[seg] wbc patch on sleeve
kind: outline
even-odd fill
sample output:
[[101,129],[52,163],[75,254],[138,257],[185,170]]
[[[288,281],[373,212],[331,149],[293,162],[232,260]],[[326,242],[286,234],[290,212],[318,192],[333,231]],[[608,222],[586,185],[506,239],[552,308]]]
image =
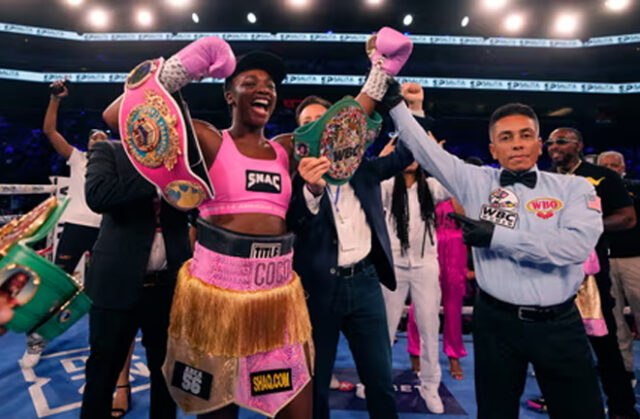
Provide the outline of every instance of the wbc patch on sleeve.
[[596,196],[598,195],[594,193],[585,196],[586,200],[586,204],[587,208],[595,211],[599,213],[603,212],[602,211],[601,204],[601,200],[599,196]]
[[483,220],[488,221],[497,225],[513,229],[515,228],[518,219],[518,215],[516,212],[503,210],[503,209],[493,207],[489,205],[483,205],[480,214],[479,218]]
[[251,394],[253,396],[258,396],[266,394],[283,392],[293,390],[292,375],[292,369],[277,369],[255,372],[250,374]]
[[205,400],[209,400],[213,378],[213,375],[207,372],[185,364],[180,362],[176,361],[172,378],[171,383],[172,386]]
[[517,209],[519,205],[519,199],[513,192],[507,189],[499,188],[489,194],[489,204],[481,207],[479,218],[497,225],[509,228],[514,229],[517,223],[518,217]]

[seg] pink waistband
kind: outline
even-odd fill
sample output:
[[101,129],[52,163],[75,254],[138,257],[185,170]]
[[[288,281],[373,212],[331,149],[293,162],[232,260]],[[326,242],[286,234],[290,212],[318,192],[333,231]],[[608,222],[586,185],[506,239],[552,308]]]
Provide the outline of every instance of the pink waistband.
[[286,255],[270,258],[246,258],[224,255],[206,248],[197,242],[190,268],[191,275],[196,277],[205,282],[220,288],[238,291],[256,291],[272,289],[287,284],[292,278],[292,269],[293,251]]
[[209,201],[199,207],[200,216],[221,215],[243,213],[259,213],[279,216],[282,218],[286,218],[287,207],[283,208],[275,205],[267,205],[263,203],[256,202],[234,203],[222,203],[213,201]]

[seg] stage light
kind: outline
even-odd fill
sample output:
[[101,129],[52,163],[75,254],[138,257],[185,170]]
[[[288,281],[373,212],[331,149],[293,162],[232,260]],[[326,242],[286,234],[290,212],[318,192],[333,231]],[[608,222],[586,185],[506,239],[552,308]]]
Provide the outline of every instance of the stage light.
[[505,18],[504,25],[505,29],[510,32],[517,32],[521,30],[524,26],[524,18],[522,14],[518,13],[512,13]]
[[309,0],[288,0],[289,5],[295,8],[299,9],[307,7],[309,4]]
[[252,24],[256,23],[257,19],[256,15],[253,13],[251,12],[247,14],[247,18],[248,22]]
[[108,25],[109,21],[109,15],[104,9],[100,8],[94,8],[89,12],[88,17],[89,23],[94,26],[98,28],[104,28]]
[[75,7],[81,5],[83,2],[83,0],[66,0],[66,3],[70,6]]
[[483,4],[486,9],[495,11],[501,9],[505,7],[508,1],[509,0],[483,0]]
[[193,14],[192,12],[191,18],[192,16],[192,21],[195,23],[199,23],[199,18],[198,14],[194,12]]
[[406,27],[407,26],[411,25],[413,21],[413,16],[410,14],[408,14],[404,16],[403,21],[403,23]]
[[189,4],[189,0],[166,0],[169,5],[177,8],[181,8],[186,6]]
[[468,16],[464,16],[462,20],[461,21],[461,26],[464,27],[468,26],[470,20]]
[[631,3],[630,0],[607,0],[605,3],[605,7],[610,10],[616,12],[622,11],[623,10],[629,7],[630,3]]
[[381,0],[366,0],[366,3],[371,6],[377,6],[381,4],[382,4],[383,1]]
[[571,35],[577,30],[579,21],[577,14],[567,13],[562,13],[556,17],[554,28],[555,32],[560,35]]
[[151,12],[149,10],[145,9],[141,9],[137,11],[136,15],[136,19],[138,23],[142,26],[148,26],[152,24],[153,20],[153,16]]

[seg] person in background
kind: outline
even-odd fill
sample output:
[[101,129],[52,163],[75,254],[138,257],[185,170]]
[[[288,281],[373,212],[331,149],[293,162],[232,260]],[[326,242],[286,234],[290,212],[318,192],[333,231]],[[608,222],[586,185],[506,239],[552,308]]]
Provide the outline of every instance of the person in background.
[[588,336],[597,360],[603,390],[607,397],[610,418],[638,418],[639,416],[635,408],[635,397],[631,384],[631,380],[627,374],[617,340],[617,327],[613,312],[616,302],[611,292],[611,279],[609,273],[609,247],[607,236],[610,233],[626,230],[636,225],[636,215],[632,202],[619,175],[613,171],[588,162],[582,157],[584,145],[582,134],[575,128],[563,127],[552,130],[545,144],[556,173],[583,177],[594,186],[602,207],[602,217],[605,234],[600,237],[595,247],[601,271],[594,275],[600,296],[601,309],[606,323],[608,334],[601,336]]
[[[618,342],[625,366],[634,387],[635,383],[633,345],[633,336],[625,320],[623,311],[625,298],[628,302],[637,327],[640,326],[640,223],[636,223],[635,227],[623,231],[608,233],[606,236],[609,243],[609,254],[611,285],[611,292],[616,301],[613,313],[616,320]],[[616,151],[605,151],[598,156],[597,161],[598,165],[611,169],[620,175],[630,198],[632,199],[636,215],[640,214],[640,181],[626,178],[626,166],[624,156]]]
[[416,323],[420,337],[420,364],[419,375],[421,384],[418,390],[430,411],[437,414],[444,413],[444,406],[438,392],[441,376],[441,372],[438,360],[440,291],[438,258],[435,231],[435,205],[449,198],[449,194],[435,178],[427,178],[416,162],[414,162],[393,178],[381,183],[383,206],[391,243],[397,286],[395,292],[382,287],[386,310],[390,339],[393,341],[408,293],[411,292]]
[[[98,234],[101,216],[90,210],[85,202],[84,187],[87,159],[86,152],[71,145],[57,129],[57,119],[60,102],[70,94],[64,80],[57,80],[50,87],[51,93],[43,124],[43,132],[57,153],[64,158],[70,169],[69,188],[68,195],[70,201],[63,215],[64,226],[55,254],[54,263],[62,268],[68,274],[73,275],[76,267],[84,253],[91,250]],[[40,335],[34,333],[27,335],[27,348],[20,362],[23,367],[32,368],[38,363],[47,343]],[[87,150],[97,141],[109,140],[105,131],[94,129],[89,132]]]
[[[467,287],[467,279],[468,271],[467,267],[468,255],[467,248],[463,241],[463,233],[460,225],[448,216],[452,213],[465,214],[462,207],[454,197],[436,205],[436,234],[438,246],[438,256],[440,267],[440,285],[442,293],[443,318],[444,322],[443,329],[443,350],[449,360],[451,376],[458,381],[464,378],[464,373],[460,364],[460,358],[467,356],[467,352],[462,339],[462,306]],[[476,157],[465,158],[465,163],[482,166],[484,162]]]
[[132,165],[119,141],[98,142],[91,149],[88,163],[85,189],[88,206],[103,215],[102,226],[93,250],[92,261],[85,283],[85,290],[93,302],[89,315],[89,341],[91,349],[86,366],[86,381],[80,418],[89,419],[111,417],[113,392],[138,330],[142,330],[142,343],[146,350],[151,383],[149,417],[154,418],[176,418],[176,406],[169,393],[161,368],[166,352],[170,310],[178,269],[191,255],[188,237],[187,215],[159,198],[156,188],[139,174]]
[[[391,348],[380,282],[391,289],[395,289],[395,277],[390,245],[381,202],[380,182],[394,175],[414,161],[407,149],[400,147],[395,152],[383,157],[362,159],[348,182],[341,184],[330,184],[322,177],[331,169],[328,157],[305,157],[300,160],[297,171],[302,175],[294,177],[291,203],[286,221],[296,235],[294,259],[294,268],[300,274],[306,293],[316,352],[313,411],[313,419],[329,419],[329,387],[340,331],[344,334],[350,346],[359,376],[366,388],[367,409],[371,418],[389,419],[398,418],[391,373]],[[356,98],[368,114],[372,113],[376,101],[382,98],[391,74],[397,74],[411,52],[411,42],[403,35],[386,27],[377,33],[378,46],[383,37],[386,47],[391,47],[383,58],[375,48],[370,58],[376,60],[360,93]]]
[[[295,113],[296,122],[298,126],[301,126],[315,121],[322,117],[331,106],[331,102],[315,95],[311,95],[304,98],[296,108]],[[350,391],[356,387],[353,383],[345,381],[340,381],[336,375],[332,373],[329,387],[333,390]]]

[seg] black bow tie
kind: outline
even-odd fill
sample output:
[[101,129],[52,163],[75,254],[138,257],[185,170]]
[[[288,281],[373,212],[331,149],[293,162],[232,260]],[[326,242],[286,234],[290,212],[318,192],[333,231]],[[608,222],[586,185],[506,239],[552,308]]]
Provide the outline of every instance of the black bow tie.
[[521,183],[529,188],[534,188],[536,184],[537,179],[537,175],[535,171],[521,172],[515,172],[508,170],[502,170],[499,181],[500,181],[500,186],[505,187],[517,183]]

